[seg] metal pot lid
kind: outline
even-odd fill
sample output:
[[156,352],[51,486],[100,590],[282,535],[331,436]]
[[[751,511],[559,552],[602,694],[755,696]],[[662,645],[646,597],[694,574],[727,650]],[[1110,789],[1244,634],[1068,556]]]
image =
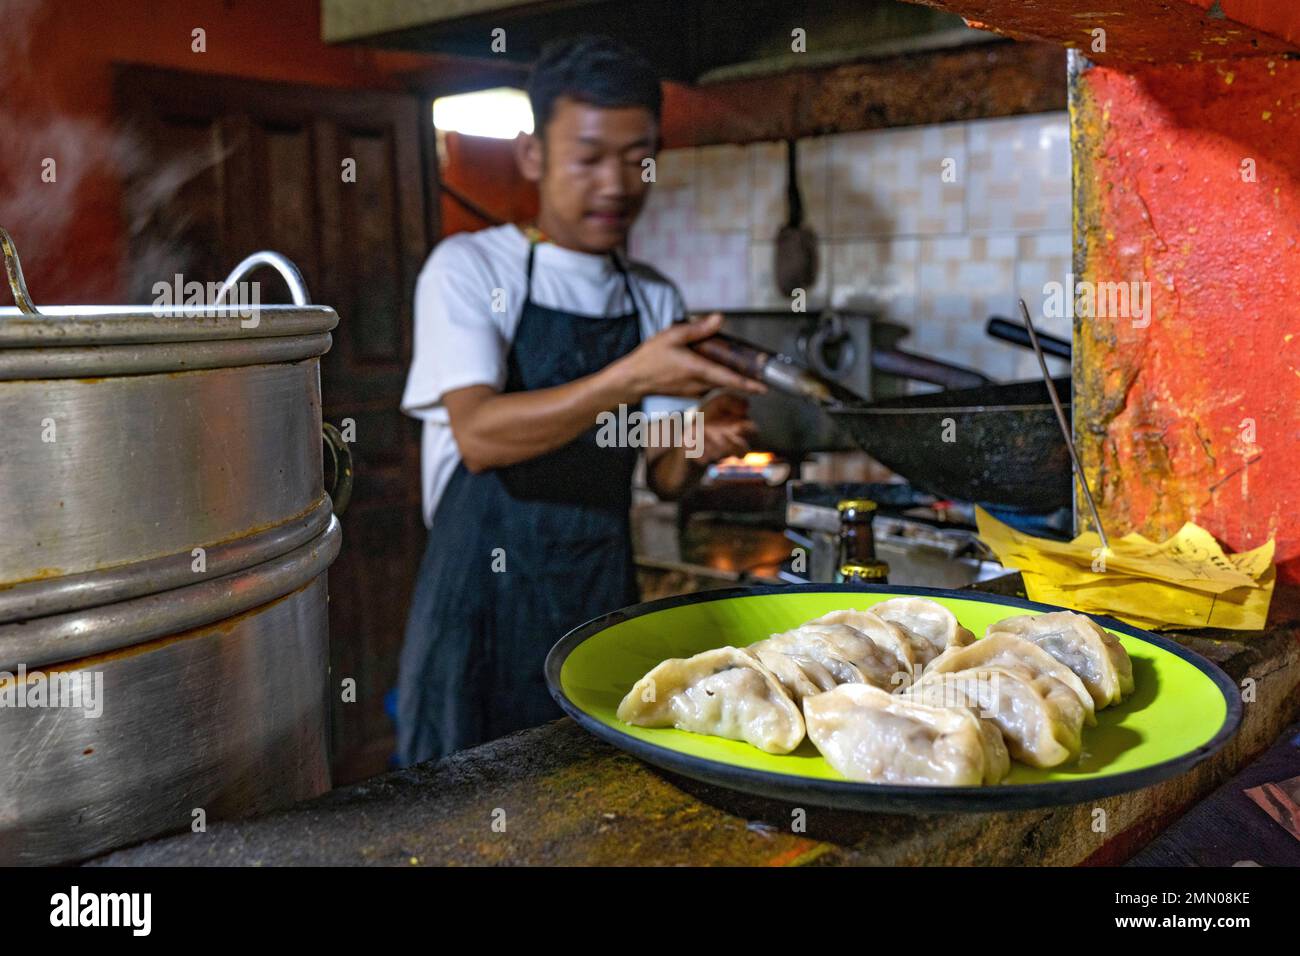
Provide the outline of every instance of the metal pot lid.
[[[0,380],[57,377],[99,377],[121,374],[141,374],[302,360],[323,354],[331,345],[330,331],[338,324],[337,314],[330,308],[311,304],[301,273],[286,257],[272,251],[257,252],[244,260],[216,288],[178,281],[158,285],[159,297],[153,305],[37,307],[29,294],[14,243],[7,232],[0,227],[0,240],[9,286],[17,306],[0,308]],[[260,267],[275,268],[288,286],[294,301],[291,305],[261,304],[260,285],[245,278]]]

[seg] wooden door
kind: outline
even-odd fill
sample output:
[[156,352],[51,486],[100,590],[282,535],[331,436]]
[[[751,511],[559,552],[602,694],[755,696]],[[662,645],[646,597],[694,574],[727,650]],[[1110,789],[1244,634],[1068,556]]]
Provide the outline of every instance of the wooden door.
[[[439,232],[435,159],[428,105],[416,96],[257,82],[143,67],[121,67],[115,78],[115,97],[130,140],[124,210],[131,237],[130,300],[150,302],[152,284],[181,272],[186,281],[219,281],[245,255],[264,248],[284,253],[302,270],[313,301],[335,307],[340,319],[331,350],[322,361],[323,416],[332,423],[355,422],[356,482],[351,504],[343,520],[343,549],[329,573],[334,783],[343,784],[384,770],[395,743],[384,695],[394,686],[408,600],[426,536],[420,514],[419,424],[399,413],[399,402],[411,353],[413,292],[416,274]],[[264,301],[289,301],[272,297],[279,281],[269,272],[261,275]],[[343,703],[340,690],[344,678],[356,680],[357,702]]]

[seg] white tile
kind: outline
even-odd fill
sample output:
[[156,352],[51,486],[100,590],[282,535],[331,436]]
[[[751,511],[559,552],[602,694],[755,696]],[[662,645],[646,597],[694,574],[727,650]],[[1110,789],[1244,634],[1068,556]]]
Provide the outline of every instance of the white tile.
[[[833,238],[904,236],[926,236],[961,233],[965,228],[965,139],[962,124],[944,124],[939,126],[842,134],[831,139],[830,177],[831,227]],[[954,181],[945,181],[945,173],[950,170]]]
[[695,163],[697,150],[693,147],[659,151],[656,157],[656,188],[665,188],[669,189],[687,187],[692,187],[695,181],[696,173]]
[[921,240],[917,270],[918,284],[912,341],[925,345],[916,349],[939,359],[974,368],[993,377],[1003,377],[1015,362],[1014,348],[986,337],[986,320],[993,314],[1007,315],[1016,300],[1016,237],[960,236]]
[[694,199],[695,225],[699,231],[718,233],[744,232],[748,236],[752,186],[752,174],[746,148],[733,145],[720,145],[700,148],[696,156],[696,182]]
[[973,121],[966,126],[970,172],[968,199],[968,221],[971,232],[1037,232],[1069,230],[1071,211],[1071,171],[1068,118],[1064,111],[1025,116]]
[[[1019,236],[1016,275],[1017,294],[1025,300],[1036,329],[1069,341],[1073,338],[1071,321],[1067,316],[1054,314],[1059,310],[1045,309],[1046,299],[1045,285],[1058,282],[1064,289],[1070,281],[1072,266],[1072,244],[1069,232],[1055,232]],[[1023,349],[1009,374],[1016,378],[1031,378],[1041,375],[1035,355]],[[1049,368],[1054,375],[1069,372],[1069,364],[1066,360],[1049,358]],[[1020,317],[1017,311],[1012,318],[1019,323]]]
[[697,312],[712,309],[733,309],[747,307],[750,292],[749,265],[750,258],[748,236],[744,233],[696,233],[687,237],[681,245],[683,260],[674,263],[676,271],[664,271],[678,284],[689,311]]
[[909,321],[914,313],[917,288],[917,270],[919,239],[903,239],[837,241],[830,244],[830,264],[831,302],[835,307],[873,312],[891,320]]

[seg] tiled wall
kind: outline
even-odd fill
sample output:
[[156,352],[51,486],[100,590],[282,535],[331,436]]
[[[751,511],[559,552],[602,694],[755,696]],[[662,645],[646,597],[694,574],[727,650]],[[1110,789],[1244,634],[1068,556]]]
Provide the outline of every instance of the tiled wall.
[[[1065,281],[1070,268],[1070,160],[1067,115],[1062,112],[930,126],[843,134],[799,141],[799,159],[805,221],[818,234],[821,264],[817,284],[809,292],[810,311],[824,304],[867,309],[913,330],[899,346],[977,368],[995,378],[1010,380],[1039,376],[1032,353],[987,338],[984,323],[994,313],[1018,320],[1017,297],[1023,295],[1039,328],[1069,339],[1069,320],[1042,315],[1044,282]],[[656,186],[632,235],[631,254],[654,265],[679,284],[691,310],[788,307],[773,281],[774,239],[786,216],[784,143],[761,143],[748,146],[717,146],[667,151],[659,156]],[[942,173],[948,159],[956,180],[944,183]],[[1065,363],[1053,361],[1054,371],[1065,371]]]

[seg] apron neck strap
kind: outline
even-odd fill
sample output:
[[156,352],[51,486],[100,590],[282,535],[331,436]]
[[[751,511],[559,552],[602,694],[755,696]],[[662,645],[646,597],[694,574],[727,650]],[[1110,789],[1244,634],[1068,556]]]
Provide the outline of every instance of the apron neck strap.
[[[542,242],[550,242],[549,238],[537,226],[529,225],[520,228],[529,242],[529,248],[526,266],[525,304],[531,302],[531,285],[534,268],[536,248]],[[615,249],[610,251],[609,256],[615,268],[623,278],[626,292],[634,312],[640,315],[640,307],[630,277],[630,272]]]

